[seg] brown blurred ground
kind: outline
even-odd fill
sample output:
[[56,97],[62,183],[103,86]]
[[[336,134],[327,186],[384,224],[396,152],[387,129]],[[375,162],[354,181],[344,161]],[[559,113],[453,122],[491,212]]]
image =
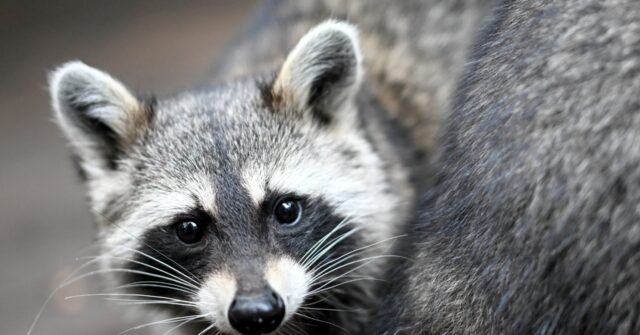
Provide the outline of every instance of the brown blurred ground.
[[[61,135],[52,122],[46,89],[46,72],[65,60],[78,59],[106,70],[142,93],[170,93],[200,80],[209,69],[215,56],[255,6],[255,1],[168,1],[164,0],[122,1],[43,0],[39,1],[0,1],[0,335],[25,334],[39,307],[57,284],[78,264],[76,257],[82,254],[82,249],[92,244],[95,230],[84,201],[82,185],[78,182],[68,158],[69,154]],[[97,292],[97,288],[88,281],[63,291],[54,298],[39,322],[34,334],[115,334],[141,321],[127,320],[126,309],[97,298],[64,301],[65,295]],[[130,334],[149,334],[148,330]]]

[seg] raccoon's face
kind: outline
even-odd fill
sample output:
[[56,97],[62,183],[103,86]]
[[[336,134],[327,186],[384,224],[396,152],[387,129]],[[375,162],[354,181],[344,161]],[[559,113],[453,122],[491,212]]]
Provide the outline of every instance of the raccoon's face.
[[[196,324],[205,332],[260,334],[287,328],[293,318],[313,324],[315,317],[304,316],[315,309],[304,304],[332,301],[328,293],[338,294],[334,288],[372,272],[365,258],[377,249],[364,247],[391,237],[394,221],[400,221],[400,200],[390,190],[383,162],[359,129],[354,98],[362,76],[361,61],[354,28],[344,23],[328,22],[313,29],[299,42],[277,74],[186,93],[152,103],[138,100],[123,85],[106,74],[78,62],[65,64],[53,74],[51,83],[54,109],[58,121],[70,140],[89,190],[90,203],[100,225],[103,251],[102,266],[125,292],[121,297],[176,313],[175,325]],[[341,297],[341,303],[349,304],[349,297]]]

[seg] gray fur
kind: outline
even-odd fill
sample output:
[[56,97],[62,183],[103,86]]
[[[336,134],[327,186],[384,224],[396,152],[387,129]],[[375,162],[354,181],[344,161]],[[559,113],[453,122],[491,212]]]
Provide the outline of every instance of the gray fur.
[[[302,262],[302,255],[327,232],[340,222],[349,222],[347,227],[359,229],[338,248],[344,253],[398,235],[398,225],[411,213],[414,193],[409,183],[407,165],[401,152],[410,146],[391,147],[395,140],[389,139],[387,117],[376,105],[375,99],[366,88],[360,89],[361,60],[355,29],[343,23],[329,22],[311,31],[292,55],[294,61],[285,63],[280,70],[148,102],[138,100],[119,82],[100,71],[78,62],[66,63],[52,75],[51,88],[57,119],[68,137],[86,178],[91,205],[99,222],[105,269],[136,266],[123,259],[135,259],[134,249],[180,262],[196,280],[207,284],[197,288],[208,292],[182,298],[203,306],[199,313],[217,312],[209,317],[223,333],[233,333],[224,314],[234,296],[231,290],[252,291],[268,285],[286,290],[287,286],[296,287],[296,292],[279,292],[286,301],[304,300],[307,292],[312,290],[300,270],[274,265],[284,258]],[[361,281],[344,287],[350,293],[338,302],[359,312],[348,316],[338,314],[330,322],[354,332],[362,327],[367,311],[364,307],[374,303],[370,284]],[[282,228],[271,219],[272,200],[287,195],[304,198],[308,211],[303,220],[309,224],[304,231]],[[206,247],[195,250],[180,244],[173,230],[174,224],[184,215],[203,217],[210,227]],[[389,242],[355,255],[352,260],[385,253],[389,246]],[[376,262],[352,274],[380,277]],[[115,275],[111,277],[115,285],[144,280]],[[340,50],[339,57],[325,57],[326,48]],[[267,273],[278,282],[265,283]],[[291,318],[298,306],[288,305]],[[297,57],[308,60],[304,65],[296,61]],[[317,110],[327,115],[318,118]]]
[[[86,179],[90,202],[98,220],[104,256],[104,269],[128,266],[122,259],[134,257],[130,248],[151,253],[159,250],[184,263],[198,280],[206,281],[210,290],[198,297],[208,297],[212,309],[226,310],[211,298],[217,291],[252,290],[265,285],[262,272],[275,256],[296,260],[300,253],[312,245],[316,227],[310,227],[303,237],[278,240],[260,214],[272,193],[302,195],[323,211],[311,219],[324,223],[342,218],[362,229],[351,238],[348,251],[397,235],[400,227],[412,215],[415,192],[431,179],[430,161],[434,153],[441,119],[448,114],[450,96],[477,27],[489,8],[490,0],[416,1],[371,1],[270,2],[248,32],[232,46],[208,85],[182,93],[149,101],[127,98],[134,96],[121,84],[101,72],[78,63],[66,64],[52,78],[52,94],[58,122],[69,138]],[[324,313],[321,317],[355,334],[362,330],[377,299],[371,282],[360,281],[336,291],[346,307],[355,310],[349,313]],[[169,233],[176,217],[195,210],[216,225],[204,257],[185,256]],[[359,25],[360,43],[354,30],[344,24],[328,23],[329,29],[307,44],[298,41],[310,28],[329,18],[347,19]],[[380,277],[379,261],[355,274]],[[366,250],[359,258],[387,252],[390,242],[378,249]],[[217,327],[225,333],[232,332],[222,315],[217,315]],[[127,278],[117,275],[112,278],[115,284],[127,283]],[[317,325],[304,331],[323,333]],[[61,88],[73,88],[71,94],[61,94]],[[231,298],[219,296],[227,304]],[[114,89],[122,94],[109,94]]]
[[457,97],[457,106],[448,122],[442,156],[442,173],[427,202],[420,223],[413,229],[415,260],[408,269],[395,271],[396,280],[406,279],[406,285],[389,298],[374,332],[396,334],[640,334],[640,146],[640,3],[634,0],[548,1],[513,0],[502,3],[478,44]]
[[257,69],[269,69],[282,63],[286,55],[283,51],[292,48],[306,31],[327,18],[334,18],[348,21],[356,25],[359,29],[366,74],[366,81],[386,111],[406,129],[411,143],[416,149],[417,160],[415,164],[420,172],[420,183],[427,186],[433,173],[432,159],[437,148],[441,123],[449,113],[451,96],[468,55],[469,48],[484,18],[488,15],[494,0],[416,0],[388,1],[384,0],[362,1],[321,0],[316,1],[270,0],[240,38],[235,42],[226,57],[215,67],[214,76],[218,81],[250,75]]

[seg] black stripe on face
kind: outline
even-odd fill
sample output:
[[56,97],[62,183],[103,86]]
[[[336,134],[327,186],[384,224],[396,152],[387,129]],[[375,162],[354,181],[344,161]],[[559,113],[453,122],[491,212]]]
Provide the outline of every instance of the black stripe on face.
[[[129,269],[146,273],[127,274],[123,284],[144,283],[151,286],[134,288],[130,292],[193,301],[196,294],[183,291],[198,291],[208,276],[221,270],[231,271],[239,282],[257,280],[248,273],[242,273],[243,269],[255,273],[263,273],[266,262],[257,262],[252,257],[255,251],[261,252],[265,258],[285,255],[301,263],[304,256],[315,244],[333,231],[332,235],[324,241],[325,247],[357,226],[355,222],[347,223],[341,228],[334,231],[337,226],[344,222],[345,218],[335,213],[335,209],[322,199],[300,198],[303,205],[301,221],[293,226],[285,226],[278,223],[273,214],[273,203],[284,196],[272,193],[258,210],[253,206],[226,206],[221,209],[230,211],[216,219],[199,209],[178,217],[175,221],[148,231],[144,236],[139,251],[150,257],[135,253],[128,265]],[[325,296],[310,297],[307,303],[314,303],[315,307],[340,309],[356,306],[361,302],[351,294],[361,289],[357,284],[348,284],[335,291],[331,299],[323,300]],[[174,226],[181,218],[196,219],[204,226],[205,233],[201,244],[192,246],[186,245],[178,239]],[[338,243],[309,267],[317,269],[362,246],[362,238],[355,233]],[[203,312],[191,307],[162,305],[160,307],[180,316]],[[300,319],[309,325],[309,333],[324,333],[337,331],[331,326],[326,328],[324,323]],[[359,264],[343,268],[320,279],[327,280],[345,273]],[[330,311],[313,317],[325,320],[335,317]],[[222,217],[228,221],[234,217],[244,218],[233,222],[219,222]],[[254,211],[251,213],[231,213],[239,210]],[[310,290],[320,287],[323,283],[316,283]],[[349,261],[357,260],[356,256]]]

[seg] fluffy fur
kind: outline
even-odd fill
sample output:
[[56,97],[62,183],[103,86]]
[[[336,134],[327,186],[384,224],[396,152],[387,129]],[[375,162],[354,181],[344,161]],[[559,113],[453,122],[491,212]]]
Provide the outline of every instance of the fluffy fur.
[[345,20],[356,25],[359,29],[363,60],[366,71],[365,80],[373,93],[392,119],[402,125],[406,130],[410,143],[415,149],[412,163],[415,170],[419,172],[413,184],[423,188],[431,184],[435,169],[432,160],[436,151],[442,122],[449,113],[453,90],[462,72],[470,47],[484,19],[489,16],[494,0],[450,0],[352,1],[330,0],[308,1],[282,0],[269,0],[236,41],[230,46],[229,51],[214,67],[214,79],[225,80],[251,75],[258,69],[267,70],[282,63],[287,55],[282,51],[291,49],[308,30],[327,18]]
[[[265,288],[280,295],[286,308],[283,332],[303,321],[306,333],[360,329],[368,313],[365,307],[375,303],[367,277],[379,277],[379,261],[369,261],[365,258],[386,253],[399,224],[411,213],[413,194],[401,146],[395,151],[387,150],[392,141],[382,132],[370,137],[370,130],[392,129],[365,89],[361,89],[362,65],[356,29],[345,23],[329,21],[309,31],[277,71],[231,83],[212,86],[149,102],[136,99],[121,83],[102,72],[77,61],[63,65],[51,77],[51,92],[57,120],[69,139],[87,183],[90,201],[99,223],[103,252],[100,264],[115,286],[125,285],[125,292],[141,299],[140,303],[162,305],[175,316],[201,316],[182,328],[192,327],[199,331],[234,333],[226,312],[237,295],[252,295]],[[297,199],[303,208],[301,221],[293,227],[278,224],[272,213],[276,203],[284,197]],[[176,235],[176,225],[185,220],[199,222],[204,230],[204,241],[193,246],[182,243]],[[335,309],[354,309],[348,316]]]
[[503,2],[480,39],[458,94],[457,106],[448,122],[442,158],[442,173],[425,206],[420,223],[411,228],[414,250],[406,250],[416,260],[393,274],[397,290],[390,294],[372,333],[403,334],[640,334],[640,191],[640,146],[640,3],[632,0],[580,1],[540,1],[516,0]]
[[[115,286],[125,284],[127,292],[165,297],[158,309],[176,316],[201,315],[180,328],[196,334],[203,331],[234,333],[226,314],[234,296],[268,287],[282,295],[287,308],[286,321],[279,331],[302,326],[305,333],[358,333],[370,318],[370,307],[378,304],[373,282],[362,279],[382,276],[380,260],[364,263],[367,257],[388,254],[391,242],[382,242],[400,233],[398,229],[412,214],[415,191],[430,183],[430,161],[435,150],[440,120],[448,114],[450,97],[477,26],[489,7],[491,0],[415,1],[396,2],[343,1],[270,1],[217,66],[211,84],[173,96],[150,100],[139,100],[120,83],[103,72],[77,62],[64,65],[52,75],[51,92],[58,122],[69,139],[87,185],[91,206],[99,223],[103,252],[101,264]],[[304,203],[303,220],[297,227],[280,227],[270,214],[274,204],[283,197],[293,197]],[[199,247],[184,246],[175,236],[175,226],[185,220],[195,220],[204,224],[206,241]],[[330,17],[352,21],[359,26],[360,35],[353,26],[333,20],[318,24]],[[317,277],[339,260],[340,270]],[[316,311],[299,309],[312,302]],[[298,315],[310,313],[314,320]]]

